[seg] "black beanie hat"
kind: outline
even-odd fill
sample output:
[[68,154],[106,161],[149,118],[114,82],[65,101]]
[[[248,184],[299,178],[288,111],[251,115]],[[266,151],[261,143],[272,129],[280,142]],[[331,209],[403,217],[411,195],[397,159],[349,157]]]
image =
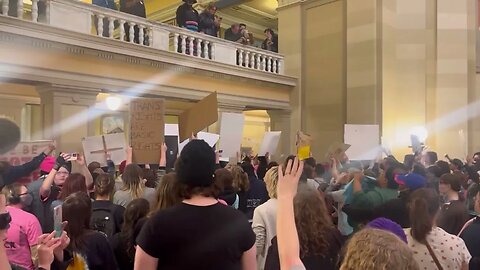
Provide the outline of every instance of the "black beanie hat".
[[192,140],[184,147],[177,162],[176,161],[175,170],[177,175],[177,179],[188,186],[193,187],[207,187],[212,185],[214,181],[215,163],[216,158],[215,153],[211,147],[203,140]]

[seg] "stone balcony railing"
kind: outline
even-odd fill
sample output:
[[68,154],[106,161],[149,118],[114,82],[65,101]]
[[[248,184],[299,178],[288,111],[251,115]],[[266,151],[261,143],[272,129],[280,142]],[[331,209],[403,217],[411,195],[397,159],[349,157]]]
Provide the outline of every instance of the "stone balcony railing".
[[49,25],[58,28],[97,36],[103,38],[129,43],[193,57],[262,72],[284,75],[283,66],[284,59],[282,55],[251,46],[247,46],[169,25],[150,21],[142,18],[121,12],[100,7],[85,3],[72,0],[32,0],[31,10],[27,16],[24,8],[23,1],[19,0],[13,11],[9,6],[9,0],[1,0],[1,13],[4,17],[9,15],[18,19],[27,20],[37,23]]

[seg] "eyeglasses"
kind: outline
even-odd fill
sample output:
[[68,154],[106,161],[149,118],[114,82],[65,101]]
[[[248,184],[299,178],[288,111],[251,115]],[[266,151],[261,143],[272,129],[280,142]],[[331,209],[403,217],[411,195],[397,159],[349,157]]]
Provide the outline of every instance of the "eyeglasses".
[[56,175],[69,175],[69,172],[57,172]]

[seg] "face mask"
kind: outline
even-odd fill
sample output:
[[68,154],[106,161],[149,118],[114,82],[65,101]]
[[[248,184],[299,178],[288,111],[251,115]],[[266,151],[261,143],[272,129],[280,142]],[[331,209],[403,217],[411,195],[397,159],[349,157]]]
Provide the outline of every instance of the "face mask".
[[32,204],[33,198],[31,194],[27,194],[20,196],[21,202],[24,207],[28,207]]

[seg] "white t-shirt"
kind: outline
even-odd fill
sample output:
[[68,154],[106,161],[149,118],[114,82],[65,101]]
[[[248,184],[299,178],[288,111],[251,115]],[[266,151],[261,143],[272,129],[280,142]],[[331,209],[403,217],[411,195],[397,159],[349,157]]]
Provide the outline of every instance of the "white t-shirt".
[[[449,234],[439,227],[435,227],[427,236],[427,240],[437,258],[444,269],[461,269],[463,263],[469,263],[471,256],[463,240],[457,236]],[[410,227],[404,230],[407,236],[408,245],[413,252],[414,257],[419,265],[420,269],[423,270],[438,269],[426,246],[416,241],[410,234]]]

